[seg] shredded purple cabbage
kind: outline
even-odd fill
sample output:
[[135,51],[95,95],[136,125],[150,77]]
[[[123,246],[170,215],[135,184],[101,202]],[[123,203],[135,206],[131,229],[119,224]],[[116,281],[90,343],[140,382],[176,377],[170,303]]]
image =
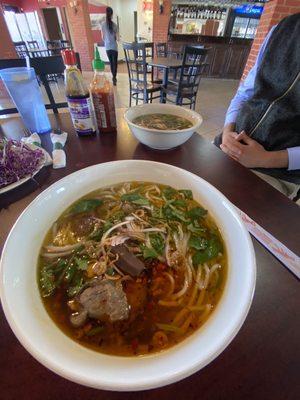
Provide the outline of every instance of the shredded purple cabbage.
[[33,175],[44,160],[44,152],[40,149],[33,149],[21,142],[13,140],[4,140],[0,140],[0,189],[25,177]]

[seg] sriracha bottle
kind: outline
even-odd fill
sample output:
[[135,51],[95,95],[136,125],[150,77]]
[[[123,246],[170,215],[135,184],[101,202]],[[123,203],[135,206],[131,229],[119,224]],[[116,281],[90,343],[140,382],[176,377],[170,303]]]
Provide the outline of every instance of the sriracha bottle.
[[95,50],[93,63],[94,75],[90,88],[95,114],[98,129],[100,133],[105,133],[116,132],[117,125],[116,124],[116,119],[114,97],[113,88],[111,83],[105,75],[104,70],[105,66],[103,61],[101,60],[98,49],[96,46]]

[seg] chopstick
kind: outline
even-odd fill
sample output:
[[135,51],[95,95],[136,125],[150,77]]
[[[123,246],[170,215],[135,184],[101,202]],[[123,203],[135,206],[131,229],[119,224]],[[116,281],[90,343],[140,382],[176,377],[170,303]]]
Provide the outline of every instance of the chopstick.
[[265,247],[279,260],[294,274],[300,279],[300,257],[294,253],[289,249],[282,243],[274,237],[242,211],[236,207],[235,207],[237,211],[245,225],[248,231]]

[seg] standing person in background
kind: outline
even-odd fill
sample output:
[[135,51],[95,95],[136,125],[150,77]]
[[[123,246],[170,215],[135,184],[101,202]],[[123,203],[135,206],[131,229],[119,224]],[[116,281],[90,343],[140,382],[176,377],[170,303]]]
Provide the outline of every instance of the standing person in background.
[[106,7],[106,20],[101,24],[101,28],[102,36],[107,54],[110,64],[111,71],[113,78],[113,84],[116,85],[117,81],[117,71],[118,55],[118,51],[117,40],[119,40],[119,34],[117,25],[112,21],[113,11],[112,7]]

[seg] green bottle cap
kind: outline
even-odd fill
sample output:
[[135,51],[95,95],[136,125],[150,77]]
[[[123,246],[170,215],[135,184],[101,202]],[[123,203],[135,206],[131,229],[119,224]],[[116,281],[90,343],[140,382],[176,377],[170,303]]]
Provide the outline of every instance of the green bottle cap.
[[101,60],[98,48],[96,45],[94,52],[93,68],[94,70],[98,70],[103,71],[105,68],[105,63]]

